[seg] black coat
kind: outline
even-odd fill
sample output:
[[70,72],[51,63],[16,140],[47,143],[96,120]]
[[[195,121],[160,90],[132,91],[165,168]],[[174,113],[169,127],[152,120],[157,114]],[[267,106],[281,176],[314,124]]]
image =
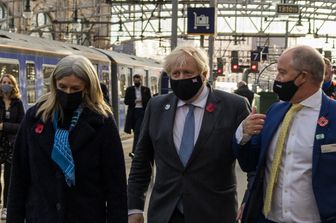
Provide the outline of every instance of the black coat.
[[[131,133],[131,130],[134,129],[133,116],[133,114],[135,106],[136,95],[135,90],[135,86],[131,86],[126,89],[125,98],[124,103],[128,106],[125,124],[124,131],[127,133]],[[151,93],[149,88],[144,86],[141,86],[141,88],[142,104],[144,109],[146,108],[147,104],[151,97]]]
[[9,119],[4,121],[5,111],[6,113],[5,106],[5,105],[1,97],[0,99],[0,122],[3,122],[3,128],[2,133],[7,135],[10,143],[13,144],[19,127],[22,120],[24,116],[24,110],[22,102],[20,99],[12,99],[9,109]]
[[233,92],[235,93],[248,99],[248,100],[251,106],[254,98],[254,93],[250,90],[249,89],[247,85],[244,85],[242,86]]
[[54,131],[51,121],[43,122],[35,116],[37,107],[35,106],[29,109],[19,130],[14,150],[11,180],[8,199],[7,214],[7,223],[21,223],[25,222],[32,223],[127,223],[126,179],[123,152],[118,130],[112,118],[105,118],[87,109],[84,109],[76,126],[70,133],[69,140],[75,164],[75,170],[76,186],[69,188],[66,184],[63,174],[51,158],[54,136]]

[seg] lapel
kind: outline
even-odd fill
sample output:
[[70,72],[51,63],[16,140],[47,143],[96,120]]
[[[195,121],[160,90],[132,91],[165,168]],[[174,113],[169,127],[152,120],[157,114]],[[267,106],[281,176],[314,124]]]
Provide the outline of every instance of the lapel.
[[[95,134],[97,126],[102,125],[104,121],[102,117],[92,112],[87,109],[84,109],[81,115],[75,128],[71,131],[69,136],[70,146],[73,154],[76,154],[90,142]],[[38,139],[37,140],[41,148],[50,158],[52,150],[54,141],[54,134],[55,132],[51,121],[49,119],[45,124],[39,121],[34,125],[31,131],[33,131],[33,134],[37,135]],[[40,134],[36,133],[36,125],[43,125],[43,130]]]
[[[209,85],[209,93],[206,105],[205,105],[203,118],[198,138],[197,139],[194,149],[188,162],[186,166],[186,169],[190,164],[204,148],[204,146],[203,146],[209,138],[210,134],[211,135],[217,120],[223,116],[221,116],[223,107],[218,105],[220,101],[216,96],[212,88]],[[215,109],[214,108],[212,112],[207,111],[207,105],[210,105],[208,104],[213,104]]]
[[265,123],[265,125],[262,131],[261,136],[261,145],[262,145],[260,157],[259,162],[259,164],[264,164],[265,162],[266,155],[270,144],[279,126],[284,118],[285,115],[289,109],[291,104],[287,102],[283,102],[283,103],[277,105],[273,107],[274,112],[273,113],[271,112],[267,113],[268,118]]
[[177,98],[174,94],[170,94],[163,104],[161,104],[162,108],[162,113],[160,125],[157,125],[163,130],[162,135],[168,140],[165,140],[168,145],[165,150],[161,149],[163,156],[168,157],[172,157],[172,159],[171,160],[175,162],[175,164],[181,168],[184,168],[182,162],[181,162],[174,143],[174,138],[173,134],[175,117],[177,107],[177,103],[178,99]]
[[[317,169],[319,157],[320,157],[320,151],[321,145],[325,144],[326,137],[326,133],[328,132],[329,127],[328,125],[324,126],[320,126],[317,122],[316,129],[316,131],[314,137],[313,157],[312,172],[312,176],[313,178],[315,174]],[[320,112],[318,119],[321,117],[324,117],[328,120],[332,119],[329,117],[330,103],[330,99],[326,95],[322,94],[322,100]],[[323,138],[320,137],[323,136]]]

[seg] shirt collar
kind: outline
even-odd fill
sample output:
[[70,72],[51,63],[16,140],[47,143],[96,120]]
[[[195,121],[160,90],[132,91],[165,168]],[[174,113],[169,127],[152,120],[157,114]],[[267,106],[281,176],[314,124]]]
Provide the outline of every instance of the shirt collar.
[[301,104],[306,107],[311,107],[309,108],[317,109],[319,110],[321,106],[322,100],[322,91],[320,88],[319,90],[309,97],[301,102],[300,104]]
[[[203,89],[201,93],[191,104],[195,106],[196,107],[198,107],[203,109],[205,107],[209,93],[209,88],[205,85],[203,88]],[[178,106],[178,108],[183,106],[187,103],[186,102],[180,99],[178,99],[177,108]]]

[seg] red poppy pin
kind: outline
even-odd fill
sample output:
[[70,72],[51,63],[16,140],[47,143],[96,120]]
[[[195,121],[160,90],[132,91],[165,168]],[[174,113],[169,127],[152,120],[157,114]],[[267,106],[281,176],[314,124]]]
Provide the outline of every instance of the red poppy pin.
[[37,125],[36,123],[35,129],[35,133],[40,134],[41,134],[44,128],[44,125],[40,123],[38,123]]
[[209,112],[213,112],[215,109],[215,105],[212,103],[208,103],[206,107],[206,111]]
[[328,123],[329,122],[328,119],[327,119],[323,116],[321,116],[318,120],[318,122],[317,123],[322,127],[326,126]]

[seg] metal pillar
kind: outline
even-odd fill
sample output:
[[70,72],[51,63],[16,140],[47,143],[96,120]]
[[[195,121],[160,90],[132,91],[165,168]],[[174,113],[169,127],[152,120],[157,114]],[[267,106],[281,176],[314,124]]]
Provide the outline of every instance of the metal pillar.
[[215,33],[214,35],[210,35],[209,38],[209,47],[208,51],[209,61],[209,81],[210,85],[213,85],[214,80],[213,73],[213,64],[214,46],[216,32],[217,16],[217,0],[211,0],[210,3],[210,7],[214,7],[215,9],[214,21],[215,25],[214,27]]
[[172,0],[172,26],[171,35],[172,33],[171,42],[171,50],[173,50],[177,45],[177,32],[178,14],[178,0]]

